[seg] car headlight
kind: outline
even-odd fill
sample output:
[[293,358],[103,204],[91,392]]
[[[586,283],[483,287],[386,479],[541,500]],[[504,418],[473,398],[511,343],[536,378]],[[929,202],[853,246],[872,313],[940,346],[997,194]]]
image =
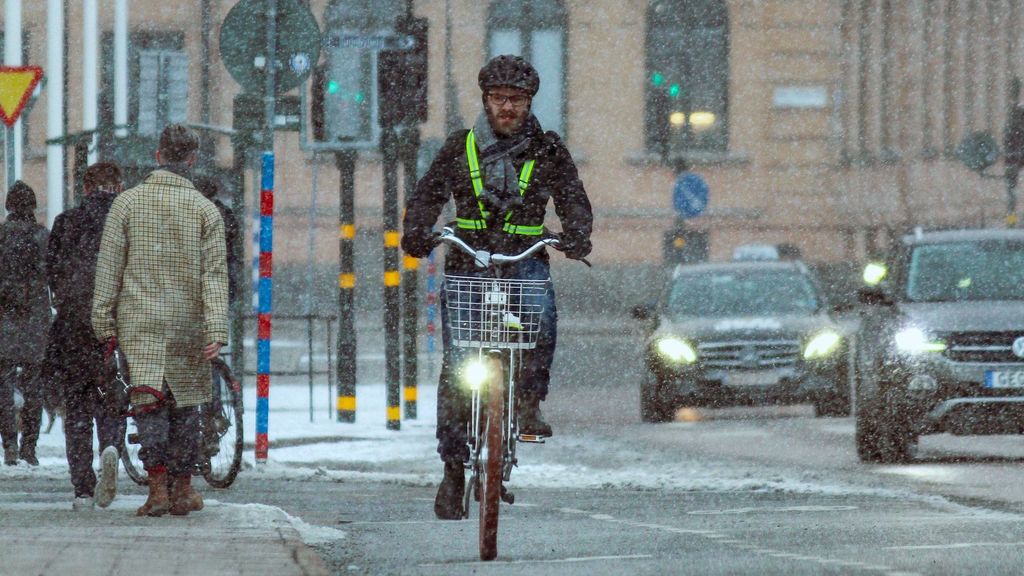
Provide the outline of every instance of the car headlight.
[[940,340],[934,338],[918,327],[912,326],[904,328],[895,334],[895,344],[898,351],[908,354],[919,354],[931,352],[943,352],[946,348],[946,343]]
[[879,284],[887,275],[888,271],[886,266],[884,263],[876,262],[870,262],[864,267],[862,278],[865,284],[872,286]]
[[657,341],[656,346],[656,350],[662,358],[670,362],[678,364],[690,364],[695,362],[697,358],[696,352],[692,345],[680,338],[676,337],[664,337]]
[[803,354],[804,359],[818,359],[826,357],[832,354],[838,347],[842,337],[835,331],[830,329],[825,329],[815,335],[809,340],[804,349]]
[[488,362],[483,358],[473,358],[463,364],[460,376],[462,382],[470,389],[474,391],[479,390],[484,383],[490,378],[490,372]]

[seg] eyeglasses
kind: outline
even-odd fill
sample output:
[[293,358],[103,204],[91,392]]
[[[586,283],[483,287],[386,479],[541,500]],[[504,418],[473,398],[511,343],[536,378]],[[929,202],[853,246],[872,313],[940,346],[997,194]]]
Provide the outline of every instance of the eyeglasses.
[[490,103],[496,106],[501,107],[510,102],[514,108],[524,108],[530,101],[530,97],[525,95],[507,95],[492,93],[488,93],[487,98]]

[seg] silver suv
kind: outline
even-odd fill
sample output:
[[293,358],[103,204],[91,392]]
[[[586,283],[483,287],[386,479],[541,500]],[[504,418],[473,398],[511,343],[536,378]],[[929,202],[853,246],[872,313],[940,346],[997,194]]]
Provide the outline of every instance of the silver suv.
[[856,448],[861,461],[898,462],[912,460],[919,435],[944,432],[961,435],[1024,433],[1024,230],[959,230],[936,232],[919,232],[904,237],[884,269],[885,277],[875,285],[860,289],[859,300],[866,305],[856,340]]

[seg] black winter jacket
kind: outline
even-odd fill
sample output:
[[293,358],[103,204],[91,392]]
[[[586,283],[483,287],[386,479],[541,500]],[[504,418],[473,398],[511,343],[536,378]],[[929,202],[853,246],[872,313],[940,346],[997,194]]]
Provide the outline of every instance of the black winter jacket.
[[[521,206],[513,210],[513,221],[520,223],[543,222],[548,200],[552,200],[562,228],[562,236],[565,241],[589,246],[593,217],[590,203],[569,151],[555,132],[550,131],[536,138],[513,162],[518,173],[529,159],[535,159],[535,166]],[[407,198],[403,226],[402,248],[413,257],[426,257],[432,245],[431,231],[449,198],[454,198],[457,216],[461,218],[480,219],[481,215],[473,189],[466,153],[466,138],[469,130],[463,129],[451,133],[427,172],[418,183],[412,196]],[[519,253],[537,241],[537,236],[510,234],[502,231],[501,226],[492,224],[483,230],[455,229],[458,236],[474,248],[509,254]],[[471,258],[459,249],[448,251],[445,270],[456,273],[475,269]],[[540,250],[535,257],[547,259],[546,251]]]
[[67,210],[56,217],[49,239],[46,263],[47,280],[53,294],[54,305],[60,315],[72,323],[89,325],[97,255],[106,217],[115,198],[113,194],[95,193],[84,197],[80,206]]

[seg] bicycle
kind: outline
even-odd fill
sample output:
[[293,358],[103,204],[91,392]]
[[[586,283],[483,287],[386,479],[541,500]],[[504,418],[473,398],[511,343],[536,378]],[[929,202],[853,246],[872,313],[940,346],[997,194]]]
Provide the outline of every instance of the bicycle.
[[[244,439],[243,430],[243,404],[241,382],[233,377],[226,363],[219,357],[211,361],[211,376],[213,399],[200,407],[200,457],[193,474],[203,476],[207,483],[214,488],[228,488],[240,472]],[[122,463],[129,477],[138,485],[148,485],[148,478],[138,454],[139,444],[137,432],[131,432],[130,428],[136,424],[129,413],[129,424],[126,428],[125,439],[119,449]],[[120,370],[115,378],[122,386],[125,382]]]
[[552,237],[542,239],[518,255],[493,254],[482,250],[475,250],[456,236],[451,228],[445,227],[438,240],[458,247],[472,256],[478,268],[488,270],[486,277],[446,275],[444,283],[451,346],[467,350],[470,360],[465,366],[463,374],[471,390],[471,409],[468,430],[470,458],[467,468],[470,478],[463,499],[463,518],[468,518],[471,493],[480,504],[479,548],[481,560],[493,560],[497,555],[499,501],[514,504],[514,495],[504,486],[517,463],[516,442],[543,443],[544,437],[519,433],[515,390],[523,351],[535,348],[538,339],[544,299],[551,288],[551,280],[530,280],[499,278],[500,270],[495,265],[521,261],[546,246],[557,248],[559,239]]

